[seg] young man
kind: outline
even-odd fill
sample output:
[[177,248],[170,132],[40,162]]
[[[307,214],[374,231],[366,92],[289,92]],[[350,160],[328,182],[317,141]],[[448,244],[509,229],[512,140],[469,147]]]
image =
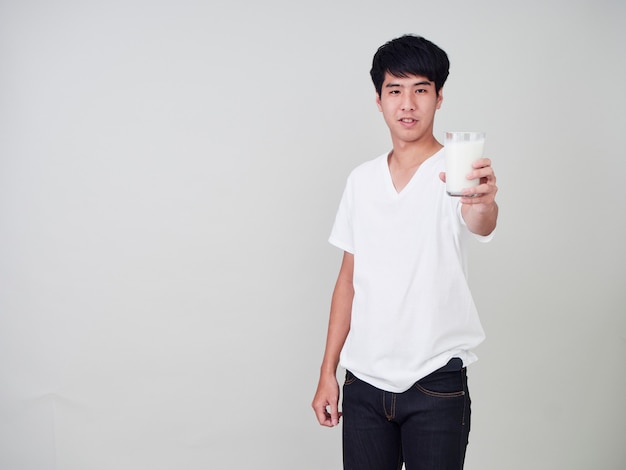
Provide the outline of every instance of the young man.
[[[398,470],[404,462],[407,470],[462,469],[470,426],[470,400],[465,367],[477,359],[472,350],[485,338],[466,280],[466,245],[473,238],[488,242],[496,225],[498,207],[495,201],[496,179],[489,158],[476,161],[468,179],[480,178],[480,186],[465,189],[462,198],[448,196],[445,189],[444,148],[433,135],[434,116],[443,99],[442,88],[448,76],[449,62],[446,53],[427,39],[405,35],[383,45],[374,56],[371,75],[376,91],[376,102],[389,129],[393,146],[390,152],[357,167],[348,178],[329,241],[345,252],[332,298],[327,339],[317,390],[312,404],[320,425],[333,427],[343,418],[343,438],[344,470]],[[338,409],[339,389],[336,372],[339,362],[346,370],[341,413]]]

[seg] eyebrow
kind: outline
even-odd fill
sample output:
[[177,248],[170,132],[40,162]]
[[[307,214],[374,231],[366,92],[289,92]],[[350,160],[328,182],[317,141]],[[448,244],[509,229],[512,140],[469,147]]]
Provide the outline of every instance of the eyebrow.
[[[426,81],[420,81],[413,84],[411,85],[414,86],[432,86],[433,84],[432,82],[428,81],[424,80]],[[391,82],[387,84],[386,83],[385,88],[397,87],[402,86],[398,83],[395,82]]]

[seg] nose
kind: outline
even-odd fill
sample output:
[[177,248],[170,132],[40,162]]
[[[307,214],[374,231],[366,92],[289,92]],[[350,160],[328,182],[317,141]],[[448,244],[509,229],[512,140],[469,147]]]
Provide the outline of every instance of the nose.
[[413,95],[409,93],[405,93],[407,94],[404,94],[402,103],[401,103],[403,112],[404,111],[414,111],[416,108],[415,100]]

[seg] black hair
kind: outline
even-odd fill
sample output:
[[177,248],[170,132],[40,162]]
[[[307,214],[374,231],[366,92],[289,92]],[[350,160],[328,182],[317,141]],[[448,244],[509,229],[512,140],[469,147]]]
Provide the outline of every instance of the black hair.
[[406,77],[410,75],[419,75],[424,76],[435,83],[435,89],[438,94],[448,77],[450,64],[446,53],[432,42],[420,36],[405,35],[385,43],[379,48],[374,56],[370,75],[379,96],[381,95],[383,83],[387,72],[396,77]]

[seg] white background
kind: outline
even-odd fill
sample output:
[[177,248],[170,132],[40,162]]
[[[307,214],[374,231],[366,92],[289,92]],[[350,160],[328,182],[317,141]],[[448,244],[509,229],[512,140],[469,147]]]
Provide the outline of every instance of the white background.
[[618,0],[392,2],[320,0],[315,2],[162,0],[58,1],[0,1],[0,466],[3,470],[340,469],[340,430],[319,427],[310,408],[323,351],[329,300],[342,253],[326,243],[346,176],[353,167],[388,150],[390,142],[368,75],[372,55],[381,43],[405,33],[422,34],[448,51],[452,65],[436,127],[437,136],[450,129],[479,129],[487,132],[486,153],[493,159],[500,189],[501,216],[498,236],[491,244],[472,247],[470,279],[488,338],[469,372],[474,411],[467,470],[622,469],[626,466],[626,293],[625,151],[625,3]]

